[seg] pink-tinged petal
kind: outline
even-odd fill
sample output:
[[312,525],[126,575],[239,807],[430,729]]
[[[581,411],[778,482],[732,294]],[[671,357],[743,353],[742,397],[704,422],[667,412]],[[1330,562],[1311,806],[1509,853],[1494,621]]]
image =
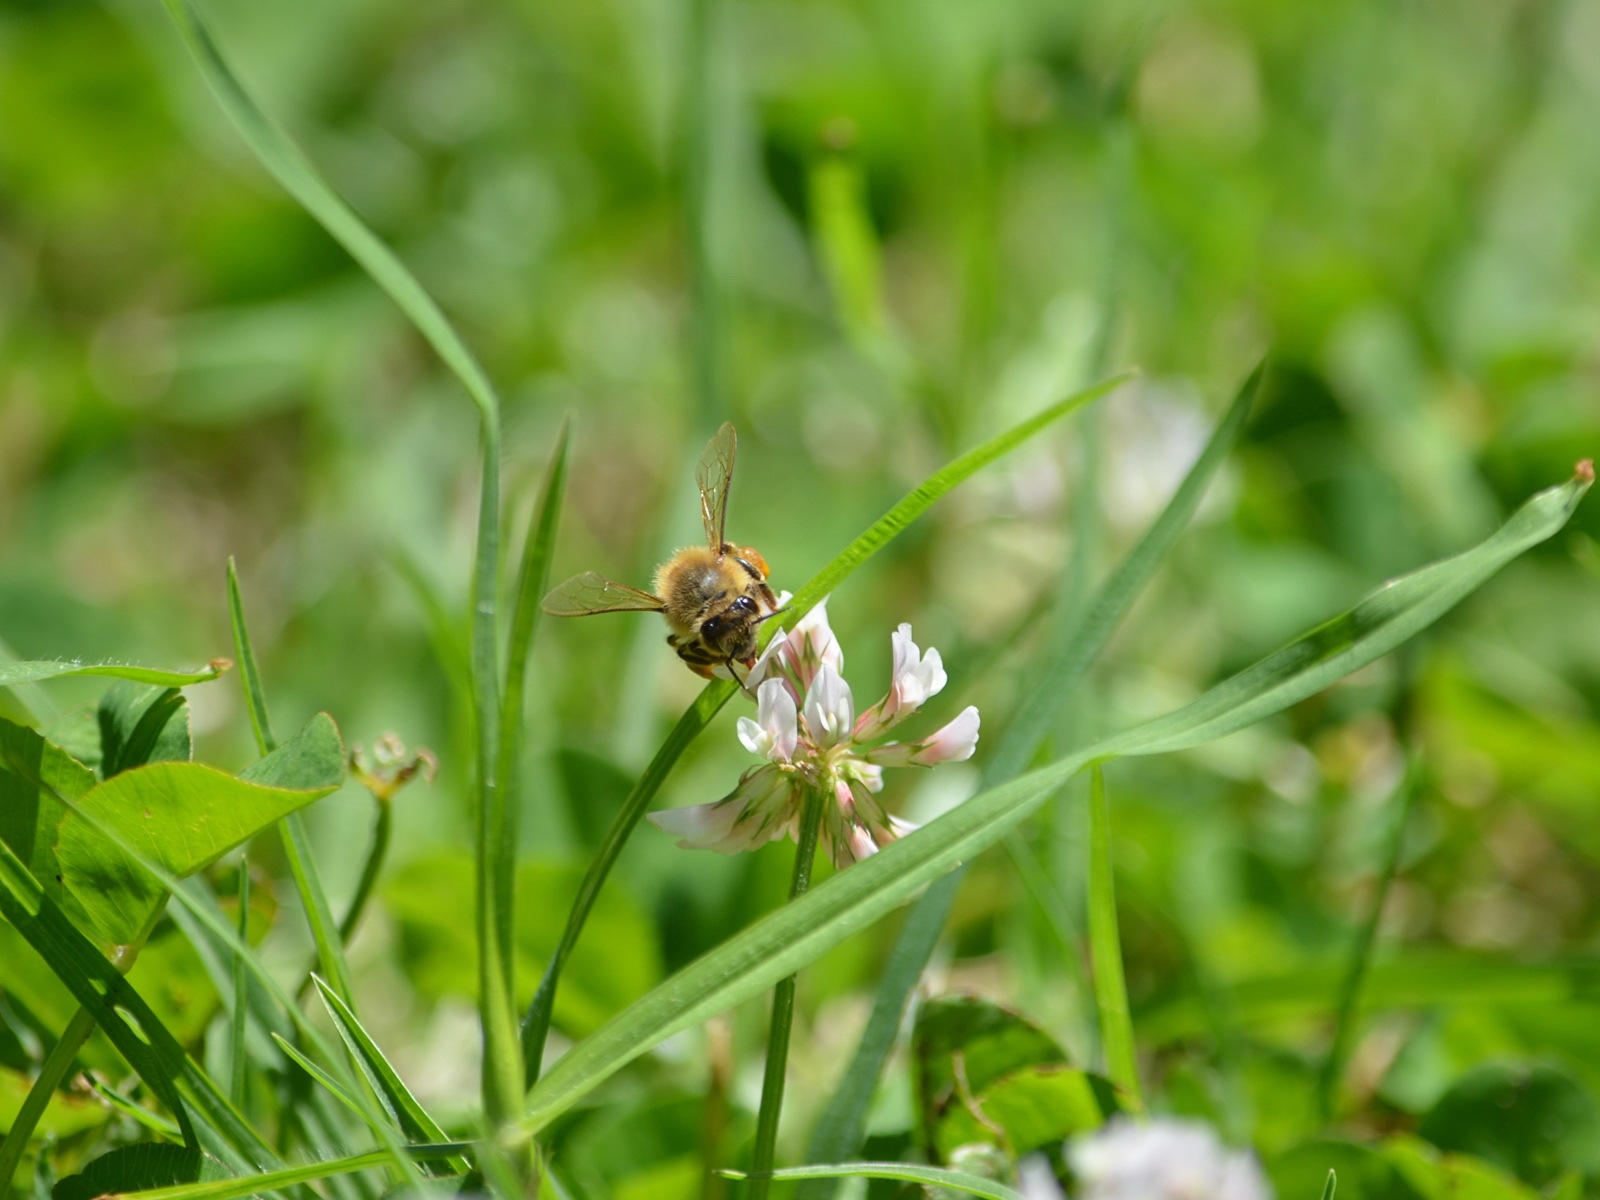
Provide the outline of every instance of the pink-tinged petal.
[[827,598],[824,598],[801,619],[786,640],[787,648],[785,656],[789,668],[802,690],[808,691],[822,667],[831,666],[835,672],[842,673],[843,665],[842,651],[829,623],[826,610]]
[[821,748],[835,745],[852,737],[855,720],[853,696],[848,684],[832,664],[824,662],[819,668],[806,697],[804,713],[807,727],[811,740]]
[[772,751],[767,755],[775,761],[789,761],[794,755],[798,740],[798,714],[795,701],[785,681],[774,679],[762,684],[758,694],[758,722],[770,738]]
[[735,792],[718,802],[649,813],[649,820],[665,832],[678,838],[678,846],[689,849],[706,849],[728,854],[755,849],[785,832],[795,797],[792,781],[775,767],[765,766],[746,773]]
[[980,715],[975,706],[968,706],[953,720],[930,737],[919,743],[910,760],[913,764],[930,766],[946,762],[963,761],[972,757],[979,739]]
[[944,688],[948,679],[938,650],[931,647],[924,653],[913,640],[911,625],[903,623],[891,634],[892,668],[890,691],[883,701],[864,713],[855,730],[856,740],[871,740],[917,711],[926,701]]
[[760,686],[768,677],[769,671],[782,665],[781,653],[786,645],[788,638],[783,629],[779,628],[765,649],[746,675],[745,689],[752,694],[757,692]]

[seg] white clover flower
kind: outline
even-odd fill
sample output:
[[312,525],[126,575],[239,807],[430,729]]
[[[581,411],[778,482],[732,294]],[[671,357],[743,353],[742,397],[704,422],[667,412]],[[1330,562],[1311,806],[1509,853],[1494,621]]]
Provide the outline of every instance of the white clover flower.
[[1118,1119],[1093,1134],[1076,1139],[1068,1148],[1068,1161],[1077,1179],[1080,1200],[1272,1200],[1272,1191],[1252,1154],[1225,1147],[1210,1128],[1197,1122],[1162,1119],[1141,1123]]
[[869,856],[916,827],[888,814],[876,798],[883,788],[883,766],[929,766],[971,758],[979,737],[979,710],[970,706],[930,737],[910,743],[876,741],[942,689],[947,681],[937,649],[919,650],[906,623],[892,634],[893,676],[888,696],[858,716],[852,691],[843,676],[843,653],[829,625],[823,601],[785,635],[781,630],[749,673],[747,687],[756,691],[757,716],[740,718],[737,735],[746,749],[768,761],[745,772],[734,792],[720,801],[650,814],[650,820],[685,846],[732,854],[757,847],[786,833],[798,839],[804,794],[811,788],[833,798],[825,807],[820,837],[836,866],[843,867]]

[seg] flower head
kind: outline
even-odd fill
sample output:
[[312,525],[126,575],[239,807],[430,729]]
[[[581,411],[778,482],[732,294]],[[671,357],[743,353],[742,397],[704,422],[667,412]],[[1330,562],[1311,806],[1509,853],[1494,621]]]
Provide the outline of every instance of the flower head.
[[1102,1130],[1074,1141],[1068,1149],[1068,1160],[1077,1179],[1082,1200],[1270,1200],[1272,1193],[1253,1155],[1225,1147],[1209,1127],[1195,1122],[1157,1119],[1142,1124],[1115,1119]]
[[821,836],[836,866],[842,867],[869,856],[915,827],[888,814],[878,800],[884,766],[930,766],[972,757],[981,726],[977,709],[970,706],[928,738],[908,743],[878,740],[944,687],[947,679],[937,650],[920,651],[904,623],[892,634],[893,676],[888,696],[857,716],[853,694],[843,675],[843,653],[829,625],[823,601],[786,634],[780,631],[750,672],[747,687],[756,693],[757,716],[740,718],[737,735],[746,749],[768,761],[745,772],[733,793],[718,802],[649,814],[653,824],[678,837],[680,846],[734,853],[761,845],[786,832],[798,838],[802,802],[807,790],[817,790],[832,801],[825,805]]

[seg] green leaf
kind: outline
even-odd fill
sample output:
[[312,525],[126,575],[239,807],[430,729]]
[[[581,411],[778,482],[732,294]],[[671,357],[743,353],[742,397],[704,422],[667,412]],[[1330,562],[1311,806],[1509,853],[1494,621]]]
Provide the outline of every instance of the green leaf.
[[63,881],[104,938],[119,944],[133,941],[166,893],[163,885],[123,850],[124,844],[174,877],[186,877],[284,816],[337,789],[343,777],[343,747],[334,724],[326,714],[319,714],[289,743],[236,778],[198,763],[155,763],[120,773],[82,795],[61,821],[56,852]]
[[[774,1181],[856,1177],[878,1178],[924,1184],[929,1187],[941,1187],[990,1200],[1027,1200],[1023,1193],[1006,1185],[962,1172],[938,1168],[887,1162],[857,1162],[829,1165],[796,1167],[776,1170],[770,1176]],[[748,1175],[740,1171],[726,1170],[718,1173],[730,1179],[748,1179]]]
[[99,1196],[161,1188],[173,1185],[228,1178],[228,1173],[222,1164],[196,1150],[163,1142],[143,1142],[115,1149],[88,1162],[79,1173],[63,1177],[51,1190],[51,1200],[94,1200]]
[[76,803],[98,784],[94,772],[31,729],[0,719],[0,839],[15,852],[49,897],[80,929],[94,928],[82,904],[65,888],[56,845],[61,825],[68,811],[59,798]]
[[932,998],[919,1008],[912,1036],[912,1060],[915,1065],[918,1100],[930,1128],[960,1102],[958,1086],[975,1095],[1006,1074],[1033,1066],[1067,1066],[1067,1054],[1053,1038],[1012,1010],[975,996],[958,995]]
[[1522,1066],[1494,1064],[1477,1067],[1455,1083],[1420,1122],[1419,1135],[1444,1150],[1473,1155],[1506,1170],[1537,1188],[1558,1180],[1567,1170],[1594,1171],[1600,1168],[1600,1107],[1584,1088],[1564,1072],[1547,1065]]
[[1030,1066],[992,1081],[980,1090],[975,1084],[967,1102],[953,1104],[935,1128],[934,1145],[947,1161],[957,1148],[980,1143],[995,1143],[1015,1159],[1037,1150],[1058,1145],[1070,1136],[1099,1128],[1116,1109],[1110,1083],[1068,1066]]
[[1475,548],[1392,582],[1343,615],[1315,629],[1177,711],[1080,750],[1011,783],[984,792],[750,926],[669,979],[567,1054],[529,1094],[523,1129],[537,1131],[603,1079],[659,1041],[771,986],[899,905],[932,880],[987,848],[1039,807],[1085,765],[1121,756],[1165,753],[1229,734],[1316,692],[1388,652],[1437,619],[1512,558],[1561,529],[1589,484],[1584,477],[1532,497],[1501,529]]
[[[529,1083],[538,1075],[560,976],[606,877],[635,825],[648,807],[683,752],[738,689],[731,681],[715,680],[706,686],[672,729],[625,802],[594,859],[572,909],[562,939],[523,1021],[523,1054]],[[959,457],[911,491],[851,543],[845,550],[802,586],[788,606],[792,622],[798,620],[947,492],[992,462],[1073,411],[1096,400],[1132,377],[1123,373],[1065,399]],[[776,623],[767,624],[767,640],[776,632]]]
[[37,661],[0,663],[0,687],[11,687],[51,679],[75,676],[99,676],[125,680],[168,688],[208,682],[217,678],[232,666],[226,659],[216,659],[202,668],[192,671],[178,671],[127,664],[107,663],[86,663],[79,661]]
[[182,693],[175,688],[162,688],[118,680],[101,697],[96,714],[100,735],[99,769],[102,778],[108,778],[130,768],[157,761],[190,761],[192,753],[188,708]]
[[1097,765],[1091,772],[1089,815],[1089,863],[1087,904],[1094,988],[1102,1054],[1108,1074],[1133,1111],[1140,1114],[1144,1108],[1138,1075],[1135,1044],[1124,979],[1113,875],[1111,823],[1102,770]]
[[[1444,1154],[1418,1137],[1401,1136],[1387,1139],[1378,1149],[1408,1182],[1429,1200],[1539,1200],[1542,1195],[1561,1195],[1560,1189],[1553,1193],[1541,1193],[1482,1160],[1460,1155]],[[1578,1180],[1578,1191],[1573,1195],[1581,1195],[1581,1178],[1574,1172],[1563,1180],[1563,1188]]]
[[[56,1091],[35,1128],[34,1137],[46,1136],[64,1138],[103,1126],[113,1115],[104,1104],[75,1091]],[[0,1130],[10,1130],[32,1087],[32,1079],[22,1072],[0,1067]]]
[[[322,979],[313,977],[317,988],[353,1063],[401,1134],[411,1142],[442,1142],[448,1140],[446,1134],[415,1098],[348,1006]],[[452,1173],[463,1173],[468,1168],[464,1160],[453,1159],[447,1164]]]

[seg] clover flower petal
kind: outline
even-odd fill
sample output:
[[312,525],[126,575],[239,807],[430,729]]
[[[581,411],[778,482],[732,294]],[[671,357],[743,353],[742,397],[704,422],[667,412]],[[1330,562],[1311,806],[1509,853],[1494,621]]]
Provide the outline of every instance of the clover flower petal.
[[1153,1120],[1144,1124],[1115,1119],[1098,1133],[1075,1140],[1069,1147],[1068,1158],[1079,1184],[1081,1200],[1270,1200],[1271,1192],[1258,1164],[1248,1152],[1231,1150],[1205,1125],[1190,1121]]
[[798,840],[804,796],[818,791],[826,798],[819,842],[839,869],[869,857],[917,827],[889,814],[879,800],[885,766],[930,766],[971,757],[978,739],[979,715],[971,706],[927,739],[907,743],[871,744],[878,735],[911,714],[946,685],[947,678],[937,649],[920,650],[905,623],[892,634],[893,678],[889,695],[857,719],[853,694],[842,673],[843,655],[820,603],[787,635],[780,630],[746,677],[746,690],[755,689],[757,716],[740,718],[736,732],[745,748],[768,762],[745,773],[734,792],[721,801],[650,815],[656,826],[679,837],[679,846],[731,853],[756,847],[787,832]]

